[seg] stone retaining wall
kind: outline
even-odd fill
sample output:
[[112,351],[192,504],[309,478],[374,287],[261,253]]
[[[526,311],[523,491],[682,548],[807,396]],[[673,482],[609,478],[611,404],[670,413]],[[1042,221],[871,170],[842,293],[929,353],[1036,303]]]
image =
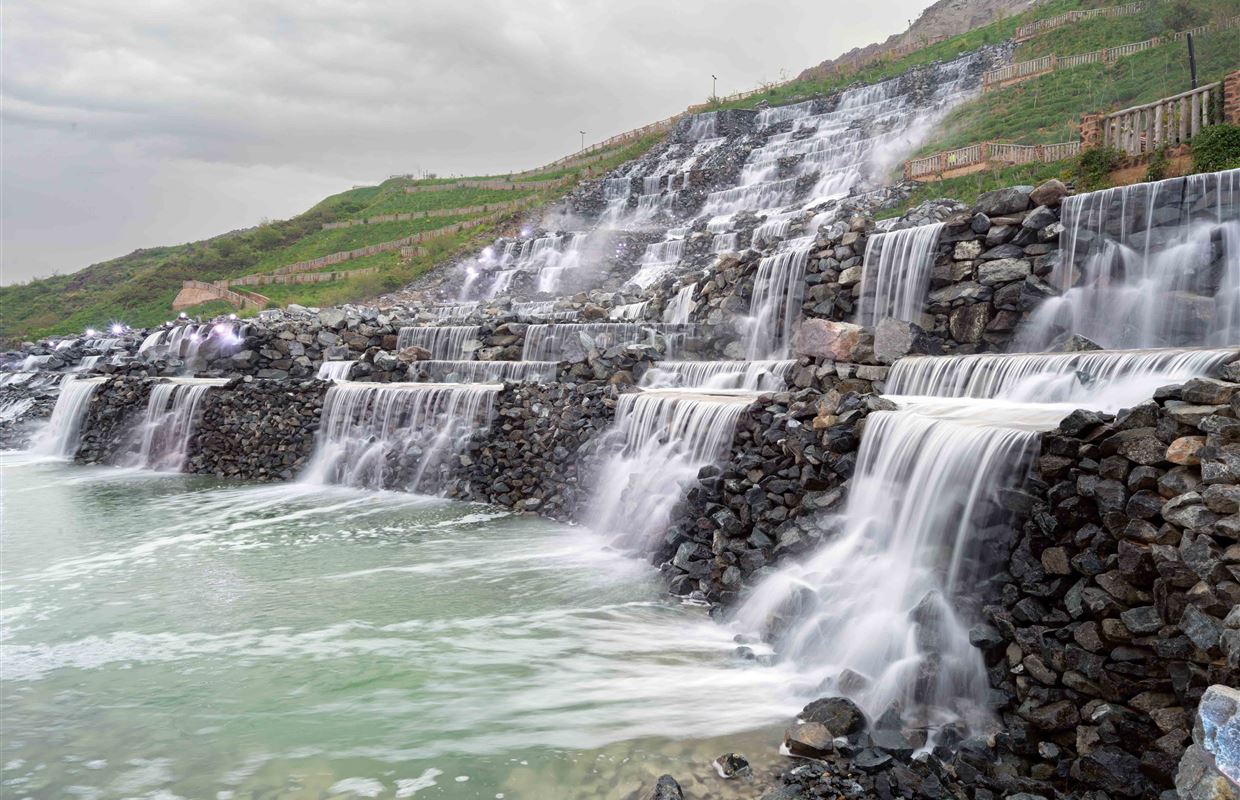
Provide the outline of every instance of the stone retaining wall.
[[240,379],[221,387],[209,389],[203,399],[190,443],[185,471],[225,478],[265,481],[291,480],[298,476],[313,452],[315,435],[320,421],[324,396],[330,385],[327,381],[269,381]]
[[1189,740],[1194,709],[1209,683],[1240,686],[1240,420],[1240,364],[1224,369],[1225,380],[1199,379],[1159,390],[1157,398],[1115,416],[1077,411],[1042,439],[1042,453],[1029,488],[1029,514],[1010,557],[1001,603],[986,610],[992,626],[975,632],[986,654],[993,684],[1009,698],[1002,717],[1008,737],[1034,765],[1030,773],[1064,791],[1078,792],[1084,786],[1122,797],[1153,797],[1172,787],[1176,765]]

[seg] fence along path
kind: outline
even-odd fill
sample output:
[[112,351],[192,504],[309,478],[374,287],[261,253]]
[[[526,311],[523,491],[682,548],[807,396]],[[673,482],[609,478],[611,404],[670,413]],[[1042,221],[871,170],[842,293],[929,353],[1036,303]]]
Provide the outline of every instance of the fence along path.
[[1008,86],[1062,69],[1070,68],[1090,63],[1110,63],[1116,60],[1166,43],[1183,41],[1190,35],[1198,35],[1240,27],[1240,15],[1225,20],[1201,26],[1190,30],[1178,32],[1166,37],[1158,37],[1081,54],[1066,56],[1049,55],[991,70],[983,74],[983,88],[987,91]]
[[405,194],[454,190],[459,189],[478,189],[500,191],[536,190],[555,187],[567,183],[572,176],[563,177],[544,181],[517,181],[497,179],[463,179],[451,182],[410,186],[404,188]]
[[1112,17],[1129,16],[1142,12],[1147,6],[1147,2],[1134,2],[1123,5],[1085,10],[1069,11],[1059,15],[1038,20],[1018,27],[1014,39],[1017,42],[1025,41],[1047,31],[1069,24],[1083,20],[1104,17]]
[[406,212],[371,216],[359,219],[347,220],[322,224],[322,230],[331,230],[373,224],[406,221],[417,219],[458,216],[467,216],[501,211],[518,208],[526,204],[524,200],[446,209],[438,209],[415,212]]
[[[1151,153],[1165,146],[1175,146],[1190,141],[1206,127],[1223,121],[1225,114],[1223,107],[1223,82],[1220,81],[1160,100],[1107,114],[1101,118],[1101,145],[1116,148],[1134,156]],[[1229,76],[1228,81],[1236,79]]]
[[1024,145],[996,142],[984,142],[909,160],[904,167],[905,179],[921,179],[932,176],[940,176],[946,173],[962,174],[977,166],[991,164],[1016,165],[1035,162],[1052,163],[1077,155],[1082,147],[1079,141],[1042,145]]

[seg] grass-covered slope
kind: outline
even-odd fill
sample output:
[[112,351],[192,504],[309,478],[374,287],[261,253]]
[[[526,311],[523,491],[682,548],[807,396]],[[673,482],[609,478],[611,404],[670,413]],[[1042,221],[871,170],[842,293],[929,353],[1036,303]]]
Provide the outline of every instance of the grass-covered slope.
[[[322,224],[389,214],[462,209],[517,200],[538,204],[550,202],[572,187],[573,181],[553,187],[532,185],[528,189],[500,190],[465,188],[407,194],[405,187],[429,183],[455,183],[455,179],[412,180],[395,177],[376,186],[355,188],[327,198],[297,217],[186,244],[143,249],[72,273],[0,288],[0,339],[11,341],[79,331],[118,321],[137,326],[155,325],[171,316],[171,303],[185,280],[215,281],[271,272],[284,265],[446,227],[481,214],[451,215],[322,230]],[[315,305],[363,300],[403,286],[432,267],[495,232],[495,225],[484,225],[466,232],[452,233],[422,243],[428,253],[405,260],[393,251],[335,264],[331,269],[341,271],[377,266],[378,272],[324,283],[251,287],[279,304],[296,303]],[[651,136],[621,147],[590,167],[593,175],[639,156],[661,137]],[[555,172],[578,179],[587,174],[583,166]],[[219,302],[199,310],[218,312]]]

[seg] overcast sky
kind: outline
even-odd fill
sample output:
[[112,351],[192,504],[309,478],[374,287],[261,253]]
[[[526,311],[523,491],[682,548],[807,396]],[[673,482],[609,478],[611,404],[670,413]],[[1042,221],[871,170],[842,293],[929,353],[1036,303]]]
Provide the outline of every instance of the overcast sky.
[[184,242],[296,214],[331,193],[423,168],[443,174],[496,174],[543,164],[577,149],[583,129],[588,143],[675,113],[709,96],[713,71],[721,95],[793,75],[803,68],[903,29],[931,0],[801,0],[797,2],[608,0],[199,0],[5,0],[0,104],[3,132],[2,282],[73,271],[139,247]]

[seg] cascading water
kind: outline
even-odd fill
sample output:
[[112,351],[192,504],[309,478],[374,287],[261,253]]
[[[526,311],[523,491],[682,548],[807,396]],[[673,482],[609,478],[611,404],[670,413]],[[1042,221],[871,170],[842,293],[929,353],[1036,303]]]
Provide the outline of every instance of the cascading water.
[[433,381],[460,383],[492,383],[508,381],[523,382],[549,382],[555,380],[558,364],[553,361],[457,361],[425,360],[412,363],[411,369],[426,376]]
[[481,332],[481,326],[440,326],[436,327],[406,326],[399,329],[397,347],[399,351],[409,347],[418,347],[429,351],[433,359],[450,360],[466,357],[475,349],[481,346],[479,339]]
[[740,390],[753,392],[780,391],[786,388],[786,377],[797,362],[792,360],[722,361],[676,361],[664,360],[647,370],[642,378],[641,386],[645,388],[668,388],[675,387],[706,390]]
[[885,317],[915,323],[921,318],[935,255],[943,223],[926,225],[873,235],[868,240],[864,255],[860,320],[862,325],[875,326]]
[[353,368],[358,362],[354,360],[341,360],[337,361],[323,361],[317,372],[316,377],[321,380],[334,380],[338,381],[347,380]]
[[695,306],[693,298],[697,288],[697,284],[689,284],[679,289],[664,311],[664,323],[683,325],[689,323]]
[[1063,295],[1044,301],[1018,333],[1017,347],[1024,350],[1042,350],[1067,333],[1081,334],[1108,348],[1121,348],[1240,343],[1240,173],[1239,169],[1116,188],[1064,198],[1061,217],[1060,260],[1049,280]]
[[676,352],[699,333],[695,325],[674,325],[663,323],[615,323],[552,324],[534,324],[527,328],[523,348],[522,361],[558,361],[570,353],[597,348],[601,350],[625,344],[652,343],[660,336],[665,340],[669,354]]
[[1151,396],[1159,386],[1183,382],[1194,377],[1210,374],[1240,355],[1240,349],[1097,351],[1049,354],[990,354],[903,358],[896,362],[887,380],[887,390],[894,394],[948,397],[996,398],[1021,402],[1088,403],[1093,406],[1112,411]]
[[675,238],[648,245],[643,255],[638,272],[630,279],[630,283],[640,288],[645,289],[655,282],[660,277],[676,269],[682,259],[684,250],[684,238]]
[[666,527],[671,511],[681,496],[681,484],[695,477],[700,468],[721,458],[731,443],[737,420],[756,398],[754,394],[701,394],[678,390],[650,390],[621,395],[617,404],[615,421],[607,438],[613,449],[597,476],[591,527],[597,532],[614,536],[618,546],[635,551],[648,552]]
[[988,575],[979,546],[979,535],[1004,523],[1005,517],[995,500],[999,488],[1016,485],[1037,450],[1038,430],[1053,428],[1068,408],[959,400],[910,403],[901,411],[872,413],[868,418],[844,514],[819,550],[805,561],[784,567],[759,585],[738,612],[738,621],[748,629],[772,631],[778,651],[795,666],[800,689],[807,696],[824,692],[852,697],[872,719],[895,716],[895,726],[926,729],[957,721],[976,731],[989,720],[987,675],[980,653],[968,640],[969,620],[956,610],[955,594],[971,594]]
[[611,309],[608,315],[609,319],[619,321],[634,321],[643,319],[646,310],[650,305],[650,301],[641,301],[616,306]]
[[809,254],[813,246],[813,236],[786,242],[782,250],[761,260],[754,282],[745,348],[747,359],[777,358],[787,353],[795,327],[801,316],[801,307],[805,291],[805,271]]
[[372,489],[395,489],[426,494],[442,488],[443,472],[451,473],[453,456],[459,452],[474,431],[490,422],[499,385],[463,385],[430,383],[386,384],[339,382],[327,391],[313,457],[302,480],[309,483],[333,484]]
[[33,451],[46,455],[71,458],[77,451],[82,426],[95,392],[104,380],[76,378],[62,383],[51,417],[47,425],[34,442]]
[[140,447],[137,454],[130,462],[130,466],[163,471],[178,471],[184,466],[199,407],[209,388],[227,383],[226,379],[178,379],[174,381],[157,383],[152,387],[141,431]]

